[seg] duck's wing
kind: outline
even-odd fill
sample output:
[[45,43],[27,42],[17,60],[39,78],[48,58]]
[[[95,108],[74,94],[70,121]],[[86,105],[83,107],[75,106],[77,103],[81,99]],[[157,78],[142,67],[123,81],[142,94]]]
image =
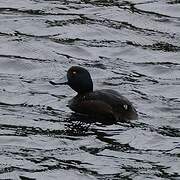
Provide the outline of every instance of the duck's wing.
[[119,109],[120,107],[124,108],[124,106],[128,106],[132,104],[131,103],[127,98],[123,96],[119,93],[116,91],[108,89],[105,89],[101,90],[94,91],[91,93],[87,93],[89,94],[85,96],[86,100],[96,100],[106,103],[112,107],[114,108],[118,107]]
[[123,117],[127,117],[127,119],[137,119],[137,113],[131,102],[125,97],[121,95],[121,94],[116,91],[108,89],[102,89],[104,90],[100,90],[94,91],[86,96],[87,100],[97,100],[106,104],[111,107],[112,110],[114,114],[119,117],[121,116]]

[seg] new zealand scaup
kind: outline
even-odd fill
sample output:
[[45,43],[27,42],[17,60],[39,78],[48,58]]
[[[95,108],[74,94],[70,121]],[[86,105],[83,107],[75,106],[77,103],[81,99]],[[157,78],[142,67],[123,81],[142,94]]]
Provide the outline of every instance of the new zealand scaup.
[[52,81],[50,81],[51,84],[56,85],[62,85],[64,84],[68,85],[74,90],[78,93],[74,98],[69,101],[68,105],[70,109],[78,113],[84,114],[101,117],[108,117],[106,118],[112,117],[114,120],[119,121],[124,121],[128,120],[137,119],[138,117],[137,112],[130,101],[125,97],[121,95],[116,91],[110,89],[106,89],[98,90],[93,91],[93,83],[89,72],[85,69],[81,67],[77,66],[73,66],[68,70],[67,75],[67,81],[62,83],[56,83]]

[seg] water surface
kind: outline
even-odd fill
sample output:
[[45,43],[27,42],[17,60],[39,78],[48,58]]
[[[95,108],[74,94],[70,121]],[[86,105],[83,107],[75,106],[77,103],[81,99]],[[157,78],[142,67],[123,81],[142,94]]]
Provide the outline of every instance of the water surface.
[[[48,0],[0,0],[0,135],[0,179],[14,179],[20,180],[24,179],[53,180],[57,179],[76,180],[91,180],[97,179],[108,180],[131,179],[135,180],[154,179],[180,179],[180,72],[180,0],[134,0],[130,1],[71,0],[58,1]],[[68,68],[73,65],[79,65],[88,69],[92,75],[95,89],[108,88],[116,90],[131,100],[139,112],[139,120],[128,123],[108,124],[83,122],[82,118],[72,116],[72,111],[66,107],[67,102],[76,94],[67,86],[54,87],[47,82],[51,80],[56,80],[65,74]]]

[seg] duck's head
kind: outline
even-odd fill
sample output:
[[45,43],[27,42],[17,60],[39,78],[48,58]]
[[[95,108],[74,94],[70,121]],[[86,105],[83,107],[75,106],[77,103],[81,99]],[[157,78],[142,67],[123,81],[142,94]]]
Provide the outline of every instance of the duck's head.
[[81,94],[93,91],[93,83],[89,72],[84,68],[77,66],[73,66],[68,70],[66,78],[67,80],[64,82],[57,83],[50,81],[51,84],[56,85],[61,85],[66,84],[68,85],[79,94]]

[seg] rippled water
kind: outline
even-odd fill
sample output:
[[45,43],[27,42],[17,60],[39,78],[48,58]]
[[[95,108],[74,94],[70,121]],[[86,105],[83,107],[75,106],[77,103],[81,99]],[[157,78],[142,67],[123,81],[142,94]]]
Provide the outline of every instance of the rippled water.
[[[104,180],[135,179],[180,179],[180,37],[180,0],[136,0],[128,1],[106,0],[66,0],[62,1],[54,0],[0,0],[0,7],[0,134],[0,179],[33,179],[52,180],[56,179],[81,180],[100,179]],[[99,123],[90,124],[77,117],[73,118],[72,113],[66,106],[67,102],[75,95],[74,91],[67,86],[54,87],[47,82],[57,79],[65,74],[68,68],[73,65],[79,65],[88,69],[92,74],[96,89],[110,88],[118,91],[133,102],[139,113],[139,120],[128,123],[122,123],[107,125]]]

